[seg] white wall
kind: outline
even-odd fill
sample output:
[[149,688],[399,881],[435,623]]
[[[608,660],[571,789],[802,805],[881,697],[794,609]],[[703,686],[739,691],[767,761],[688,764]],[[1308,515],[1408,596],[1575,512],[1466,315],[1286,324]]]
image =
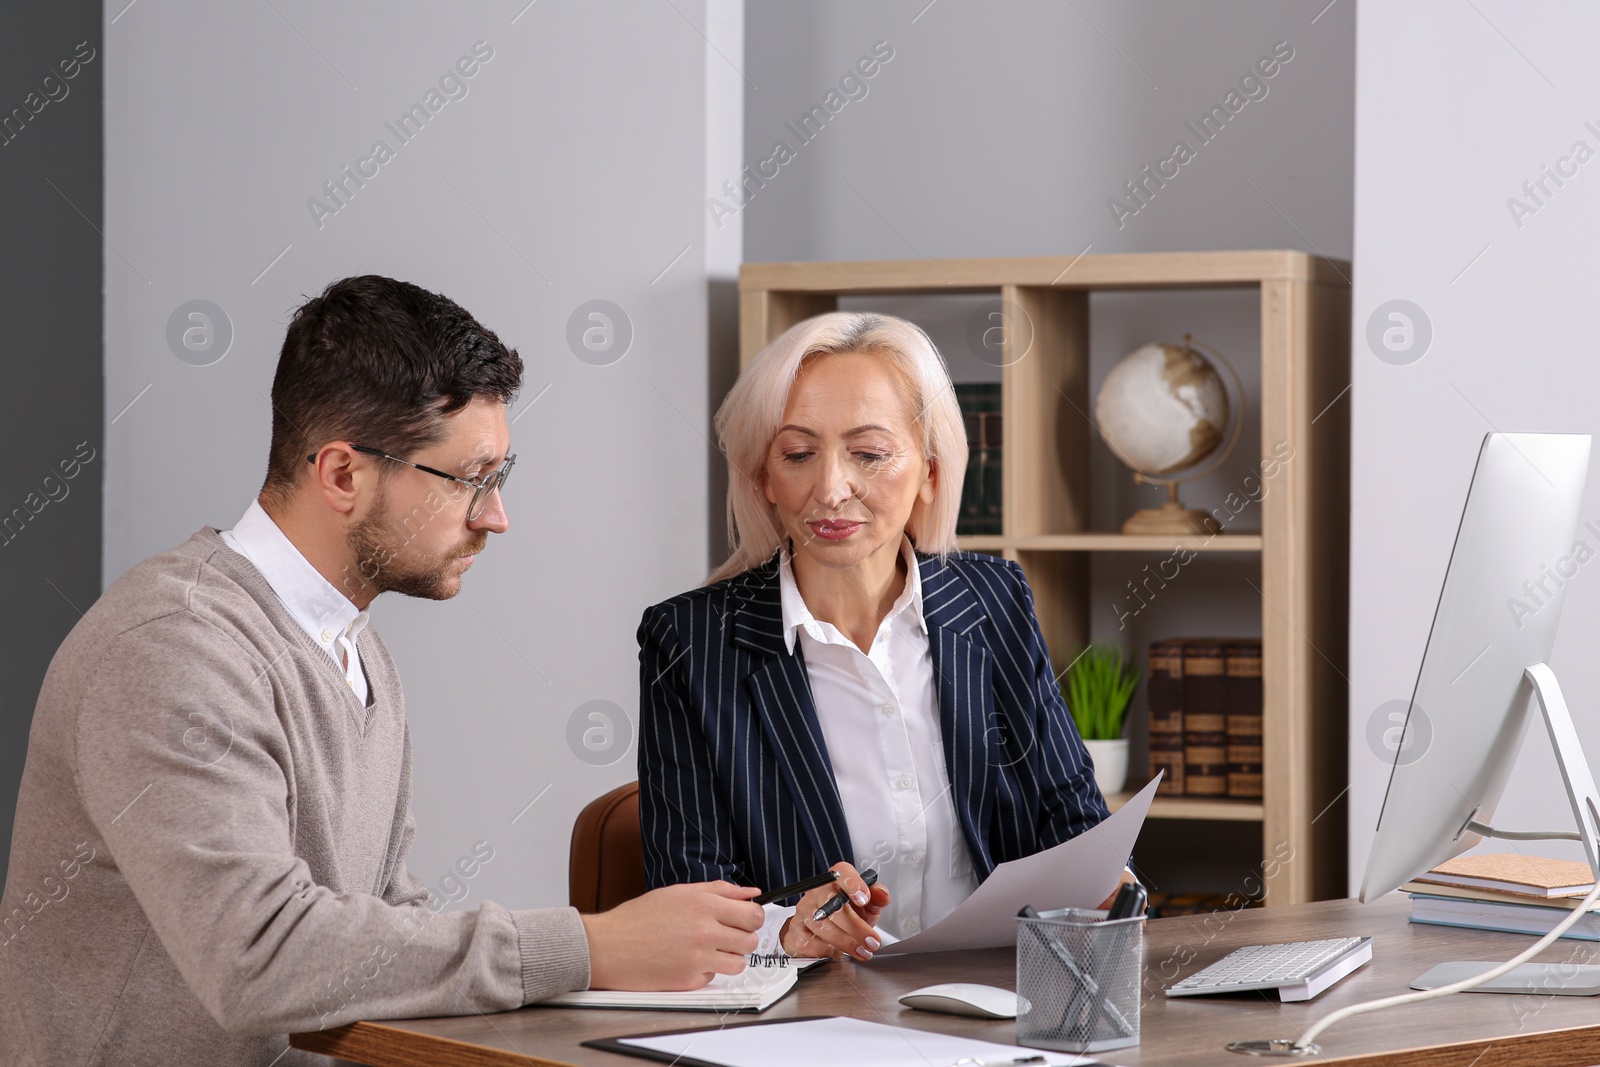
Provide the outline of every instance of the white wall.
[[[697,583],[708,569],[709,447],[708,279],[730,275],[732,256],[708,240],[703,203],[708,169],[731,170],[739,153],[742,48],[741,5],[727,0],[596,5],[567,0],[452,6],[371,2],[333,7],[302,0],[243,5],[107,2],[106,11],[106,235],[118,251],[106,253],[105,581],[208,524],[231,527],[261,484],[269,437],[268,389],[290,309],[338,277],[376,271],[450,295],[522,352],[527,386],[512,414],[518,476],[509,488],[510,534],[495,539],[455,600],[443,604],[382,597],[372,611],[402,670],[413,727],[418,835],[411,868],[431,884],[478,838],[497,850],[463,903],[492,898],[514,906],[565,904],[568,830],[582,803],[634,775],[632,743],[607,767],[582,762],[568,743],[568,717],[588,700],[610,700],[637,721],[637,654],[633,634],[644,606]],[[232,350],[209,367],[179,361],[164,338],[169,313],[196,297],[219,304],[233,324]],[[565,340],[569,313],[596,297],[622,306],[635,334],[625,358],[605,367],[579,361]],[[407,145],[385,129],[480,40],[494,55]],[[338,213],[316,225],[306,201],[384,138],[396,154]]]
[[[1350,674],[1350,888],[1358,887],[1392,758],[1368,743],[1368,725],[1386,702],[1410,697],[1481,437],[1488,431],[1600,431],[1594,339],[1594,252],[1600,217],[1600,162],[1589,161],[1559,188],[1549,181],[1537,205],[1521,189],[1581,142],[1600,153],[1600,107],[1600,77],[1588,48],[1600,32],[1600,10],[1575,1],[1528,7],[1498,0],[1362,5],[1359,18],[1355,214],[1353,497]],[[1592,711],[1600,684],[1600,590],[1587,567],[1571,582],[1553,662],[1591,757],[1600,752],[1600,725]],[[1571,822],[1541,729],[1530,734],[1496,821],[1512,828],[1563,827]],[[1418,360],[1400,366],[1378,360],[1364,340],[1369,319],[1382,304],[1399,298],[1418,305],[1431,323],[1432,344]],[[1592,479],[1583,518],[1600,518],[1600,479]],[[1507,201],[1515,196],[1537,212],[1515,217]],[[1580,858],[1573,850],[1552,842],[1539,849]]]

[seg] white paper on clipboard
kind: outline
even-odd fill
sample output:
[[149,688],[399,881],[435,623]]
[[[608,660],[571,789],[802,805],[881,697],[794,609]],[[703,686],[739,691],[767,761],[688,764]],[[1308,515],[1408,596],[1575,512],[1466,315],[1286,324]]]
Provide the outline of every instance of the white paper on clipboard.
[[1000,864],[963,903],[947,916],[921,933],[882,946],[877,955],[1015,946],[1018,910],[1029,904],[1041,911],[1062,907],[1097,908],[1116,887],[1155,794],[1159,775],[1104,821],[1072,839],[1032,856]]
[[638,1035],[617,1039],[615,1044],[632,1054],[654,1059],[719,1065],[723,1067],[939,1067],[960,1062],[1007,1064],[1020,1057],[1038,1054],[1040,1062],[1055,1067],[1098,1067],[1100,1061],[1093,1058],[843,1017],[827,1017],[728,1027],[660,1035]]

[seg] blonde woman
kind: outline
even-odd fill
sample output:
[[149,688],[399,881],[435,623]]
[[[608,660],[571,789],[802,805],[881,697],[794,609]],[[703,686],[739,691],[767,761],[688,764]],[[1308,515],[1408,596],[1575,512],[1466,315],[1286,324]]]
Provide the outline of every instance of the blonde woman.
[[[1087,755],[1062,701],[1022,570],[998,557],[955,551],[955,528],[967,452],[963,423],[944,362],[922,330],[893,316],[839,312],[806,319],[774,341],[737,381],[715,421],[729,468],[728,516],[734,552],[703,586],[648,609],[641,624],[641,801],[647,868],[652,886],[719,880],[777,889],[833,867],[850,904],[818,922],[812,914],[839,890],[814,889],[791,907],[768,904],[761,951],[870,959],[886,940],[915,934],[948,914],[1001,862],[1032,854],[1081,833],[1108,815]],[[871,888],[859,873],[870,868],[880,876]]]

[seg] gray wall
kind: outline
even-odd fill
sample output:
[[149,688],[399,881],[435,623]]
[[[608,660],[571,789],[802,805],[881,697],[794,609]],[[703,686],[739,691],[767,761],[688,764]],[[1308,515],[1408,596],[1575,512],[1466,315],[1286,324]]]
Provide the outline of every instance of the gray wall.
[[[1359,885],[1393,755],[1368,734],[1383,735],[1385,703],[1410,698],[1481,439],[1488,430],[1600,432],[1594,338],[1594,247],[1600,228],[1600,164],[1591,159],[1560,187],[1547,180],[1536,202],[1522,188],[1583,143],[1598,152],[1600,78],[1585,46],[1600,34],[1600,11],[1577,2],[1542,5],[1535,20],[1520,5],[1430,3],[1363,5],[1359,21],[1355,241],[1361,267],[1353,299],[1354,375],[1350,776],[1351,888]],[[1600,750],[1600,725],[1592,711],[1600,683],[1600,592],[1590,566],[1569,582],[1561,630],[1552,659],[1591,761]],[[1495,822],[1514,828],[1569,828],[1571,818],[1542,727],[1534,723]],[[1411,300],[1431,323],[1432,344],[1407,365],[1380,361],[1364,340],[1369,319],[1390,300]],[[1600,479],[1592,478],[1582,518],[1600,520]],[[1536,851],[1582,858],[1575,845],[1550,842]]]
[[[382,597],[372,611],[403,672],[412,727],[418,836],[411,869],[431,884],[479,838],[496,850],[461,904],[492,898],[514,906],[565,904],[568,830],[582,804],[633,775],[638,670],[634,632],[644,606],[699,583],[709,567],[709,398],[729,372],[729,353],[707,358],[712,290],[726,294],[739,232],[708,235],[703,204],[709,168],[731,168],[737,155],[742,27],[738,5],[718,0],[674,4],[512,0],[469,6],[281,0],[274,5],[137,4],[116,21],[107,58],[106,234],[127,256],[106,256],[106,581],[207,524],[231,527],[259,488],[269,439],[268,389],[290,309],[337,277],[371,271],[393,275],[451,295],[523,353],[527,386],[512,413],[518,476],[506,497],[513,528],[492,542],[457,598],[444,604]],[[609,366],[580,360],[566,340],[569,315],[595,298],[619,304],[633,328],[632,348]],[[480,40],[494,56],[406,145],[385,129]],[[213,301],[232,323],[232,348],[178,357],[166,338],[169,315],[192,299]],[[339,211],[317,222],[306,202],[383,138],[395,153]],[[614,733],[597,753],[569,740],[596,724],[582,706],[608,700]]]
[[102,241],[95,228],[103,226],[101,128],[104,49],[100,4],[72,1],[10,9],[0,41],[0,204],[0,249],[0,321],[4,321],[5,417],[0,423],[0,603],[8,608],[0,639],[0,884],[5,879],[16,793],[34,704],[48,663],[61,640],[100,591],[101,511],[104,457],[101,327]]
[[[745,250],[748,260],[1076,254],[1090,244],[1095,252],[1292,247],[1343,257],[1350,252],[1353,41],[1353,5],[1336,3],[1312,24],[1326,3],[1238,0],[1192,5],[1129,5],[1100,0],[1067,4],[1044,0],[990,3],[914,0],[830,0],[801,4],[752,0],[747,11],[747,66],[758,87],[748,92],[745,120],[746,162],[765,159],[775,140],[787,139],[797,156],[749,201]],[[1282,39],[1296,55],[1196,158],[1119,229],[1105,203],[1144,167],[1168,156],[1175,140]],[[846,104],[811,143],[802,145],[786,127],[822,101],[844,73],[880,39],[889,42],[895,56],[869,81],[866,97]]]
[[[1345,259],[1351,255],[1354,94],[1354,13],[1352,4],[1236,2],[1157,6],[1046,0],[993,4],[916,0],[790,4],[754,0],[747,8],[747,66],[758,86],[746,94],[746,162],[756,168],[782,139],[795,154],[743,209],[747,261],[1077,254],[1200,249],[1292,248]],[[1184,502],[1207,509],[1218,504],[1259,460],[1259,315],[1253,294],[1226,292],[1098,295],[1091,298],[1091,390],[1119,358],[1147,340],[1177,341],[1185,331],[1221,350],[1240,373],[1248,403],[1243,445],[1218,472],[1185,488]],[[1093,639],[1121,641],[1142,660],[1148,641],[1185,633],[1260,633],[1260,607],[1255,562],[1210,558],[1186,566],[1177,595],[1164,595],[1119,630],[1116,604],[1131,609],[1124,584],[1153,558],[1106,553],[1093,559]],[[911,299],[851,298],[846,306],[901,313],[927,328],[961,381],[998,377],[970,346],[968,324],[984,298],[935,296]],[[1132,485],[1130,474],[1097,439],[1091,474],[1092,525],[1114,530],[1135,508],[1159,503],[1161,491]],[[1294,53],[1207,145],[1188,130],[1280,42]],[[894,54],[862,87],[804,144],[793,128],[879,40]],[[1180,137],[1198,151],[1143,207],[1127,200],[1123,185],[1171,154]],[[1237,890],[1245,869],[1232,857],[1182,875],[1185,887]],[[1135,768],[1142,768],[1143,717],[1133,722]],[[1259,517],[1244,511],[1229,532],[1259,529]],[[1221,855],[1247,857],[1260,843],[1236,842]],[[1118,218],[1106,203],[1115,196],[1138,212]]]

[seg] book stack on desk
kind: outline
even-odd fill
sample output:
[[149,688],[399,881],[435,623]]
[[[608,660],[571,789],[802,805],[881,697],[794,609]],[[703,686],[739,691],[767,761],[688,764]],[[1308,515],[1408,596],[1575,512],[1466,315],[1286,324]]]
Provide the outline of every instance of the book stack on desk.
[[[1576,907],[1594,887],[1593,875],[1586,863],[1514,854],[1494,854],[1456,857],[1401,887],[1412,895],[1411,922],[1520,933],[1545,934]],[[1562,936],[1581,940],[1600,941],[1600,913],[1590,912]]]

